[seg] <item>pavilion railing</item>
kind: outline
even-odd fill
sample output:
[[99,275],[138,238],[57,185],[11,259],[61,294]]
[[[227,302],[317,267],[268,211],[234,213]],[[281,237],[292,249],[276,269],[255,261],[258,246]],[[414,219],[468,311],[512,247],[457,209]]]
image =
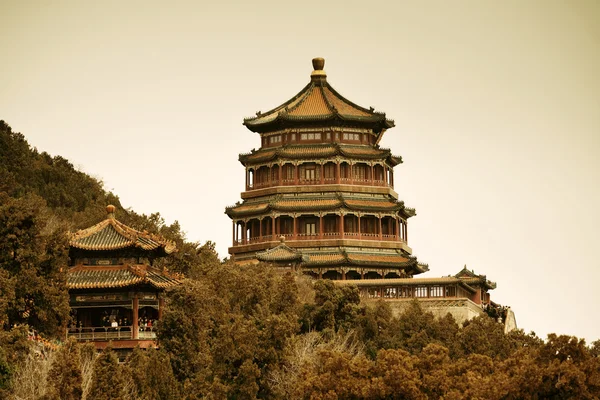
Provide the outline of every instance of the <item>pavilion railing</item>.
[[[128,340],[133,339],[133,326],[120,326],[118,327],[86,327],[68,328],[67,333],[67,337],[72,337],[78,340]],[[153,327],[142,326],[138,328],[138,339],[156,339],[156,332]]]

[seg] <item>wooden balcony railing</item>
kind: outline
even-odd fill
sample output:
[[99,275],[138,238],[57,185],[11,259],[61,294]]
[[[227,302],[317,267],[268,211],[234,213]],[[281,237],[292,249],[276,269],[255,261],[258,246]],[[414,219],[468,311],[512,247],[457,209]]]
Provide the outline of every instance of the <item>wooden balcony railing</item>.
[[[296,185],[315,185],[326,184],[328,185],[337,183],[337,179],[328,177],[329,178],[323,178],[322,184],[320,179],[308,179],[300,178],[296,180],[294,179],[282,179],[281,181],[278,179],[261,182],[256,182],[246,185],[246,190],[253,190],[283,185],[287,186]],[[340,178],[338,183],[345,184],[353,184],[367,186],[393,187],[393,186],[381,180],[350,178]]]
[[[128,340],[133,339],[133,326],[121,326],[119,327],[92,327],[70,328],[67,331],[67,337],[72,337],[78,340]],[[138,339],[156,339],[156,333],[153,327],[138,327]]]
[[[294,239],[294,235],[291,233],[258,236],[250,238],[245,241],[239,240],[233,242],[233,246],[239,246],[274,241],[278,241],[281,236],[285,236],[286,240],[317,240],[321,238],[326,239],[341,239],[342,235],[337,231],[333,232],[324,232],[321,236],[318,232],[313,234],[301,233],[296,234]],[[344,232],[343,238],[348,239],[354,239],[390,241],[399,241],[404,242],[404,240],[400,239],[397,235],[393,234],[365,233],[353,232]]]

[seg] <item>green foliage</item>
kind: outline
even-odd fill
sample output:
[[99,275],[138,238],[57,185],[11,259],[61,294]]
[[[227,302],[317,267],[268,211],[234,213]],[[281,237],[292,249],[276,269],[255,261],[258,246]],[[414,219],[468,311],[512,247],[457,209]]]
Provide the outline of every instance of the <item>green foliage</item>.
[[169,355],[161,350],[156,350],[152,348],[146,351],[136,347],[133,352],[128,358],[124,368],[126,375],[132,381],[134,394],[140,399],[175,400],[180,398],[179,388],[179,384],[174,375],[171,365]]
[[31,343],[28,339],[28,332],[26,326],[19,326],[7,331],[0,329],[0,398],[4,398],[12,384],[12,379],[19,365],[22,364],[29,353],[31,348]]
[[17,324],[27,324],[37,330],[50,336],[58,335],[66,327],[69,311],[65,266],[67,265],[67,240],[65,226],[52,217],[45,207],[43,201],[38,197],[27,195],[19,199],[13,199],[0,192],[0,272],[0,279],[6,286],[2,288],[3,299],[0,303],[0,316],[4,321],[5,327]]
[[360,298],[358,288],[351,286],[339,286],[328,280],[319,280],[314,283],[315,297],[314,304],[305,304],[301,320],[303,332],[314,330],[319,331],[326,331],[330,333],[336,332],[340,330],[347,331],[353,328],[359,315],[364,311],[360,304]]
[[78,344],[74,339],[70,339],[61,346],[58,352],[47,377],[48,393],[46,399],[74,400],[81,399],[83,393],[82,386],[82,378],[80,362],[80,352]]
[[168,291],[164,317],[157,325],[160,350],[135,350],[122,367],[110,347],[97,356],[93,345],[81,346],[69,341],[61,345],[47,377],[47,399],[136,399],[243,399],[266,398],[329,399],[385,398],[390,399],[529,399],[600,398],[600,340],[587,347],[582,339],[551,334],[546,341],[518,330],[505,335],[502,325],[484,315],[459,326],[450,315],[439,319],[424,311],[416,299],[401,315],[395,316],[386,301],[361,304],[358,290],[351,286],[341,286],[326,280],[313,281],[290,274],[282,274],[267,265],[241,265],[220,261],[213,242],[189,243],[178,221],[168,225],[159,213],[145,215],[124,209],[116,195],[104,190],[102,182],[76,169],[68,160],[32,149],[22,134],[14,132],[4,121],[0,123],[0,398],[8,397],[38,362],[34,352],[40,345],[28,340],[28,329],[34,329],[50,337],[61,338],[69,313],[65,276],[67,261],[67,231],[89,227],[106,217],[105,205],[116,205],[118,219],[133,228],[159,234],[175,242],[179,251],[156,264],[187,276],[182,285]]
[[268,396],[270,390],[264,377],[281,362],[285,345],[290,336],[298,331],[298,304],[294,279],[290,274],[282,276],[265,265],[238,266],[232,263],[220,263],[215,260],[202,268],[203,280],[188,280],[182,285],[171,290],[168,295],[164,319],[158,324],[160,347],[170,354],[175,376],[186,386],[185,393],[201,398],[217,391],[231,398],[251,398]]
[[98,400],[111,400],[124,398],[124,379],[121,366],[119,365],[117,357],[112,350],[112,346],[108,345],[96,359],[94,363],[91,388],[87,398]]

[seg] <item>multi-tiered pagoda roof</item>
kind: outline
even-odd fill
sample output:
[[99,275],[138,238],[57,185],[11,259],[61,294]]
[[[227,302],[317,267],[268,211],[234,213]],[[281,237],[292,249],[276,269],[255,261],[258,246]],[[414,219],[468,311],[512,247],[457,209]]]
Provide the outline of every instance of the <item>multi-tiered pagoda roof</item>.
[[373,108],[367,109],[358,105],[343,97],[327,82],[324,68],[324,59],[316,57],[313,61],[314,70],[311,75],[311,81],[296,95],[289,100],[271,110],[264,113],[258,112],[256,116],[244,119],[244,125],[253,132],[266,133],[293,126],[350,126],[366,128],[379,136],[387,129],[394,126],[394,122],[386,118],[385,113],[375,112]]
[[226,209],[226,214],[234,221],[233,244],[229,251],[237,262],[265,261],[298,266],[305,272],[315,276],[342,279],[407,277],[426,271],[428,266],[418,263],[407,243],[407,220],[415,214],[415,210],[404,206],[394,189],[393,168],[402,163],[402,158],[379,146],[382,135],[395,124],[384,113],[360,106],[345,98],[328,83],[322,58],[313,59],[314,70],[309,83],[297,94],[274,109],[243,120],[249,130],[260,134],[261,147],[239,156],[239,160],[246,169],[246,191],[242,193],[242,201]]
[[67,277],[67,281],[69,289],[116,288],[142,286],[146,285],[160,289],[179,284],[178,279],[166,271],[156,268],[151,265],[154,259],[173,253],[176,249],[175,243],[165,239],[158,235],[136,230],[117,220],[114,216],[115,206],[107,206],[108,218],[86,229],[78,231],[72,235],[69,243],[72,266],[69,270]]

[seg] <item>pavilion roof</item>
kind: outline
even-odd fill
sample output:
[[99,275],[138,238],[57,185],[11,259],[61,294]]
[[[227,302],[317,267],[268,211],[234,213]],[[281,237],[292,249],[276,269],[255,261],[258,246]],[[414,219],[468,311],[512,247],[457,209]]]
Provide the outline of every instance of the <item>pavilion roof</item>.
[[88,266],[79,266],[69,269],[67,276],[67,285],[69,289],[94,289],[123,288],[146,284],[161,289],[177,285],[181,283],[177,276],[168,273],[160,270],[143,265],[137,265],[133,266],[102,267]]
[[341,156],[352,159],[365,160],[376,160],[386,159],[390,165],[395,166],[403,162],[401,157],[392,155],[390,150],[386,148],[382,148],[370,145],[349,145],[337,143],[325,143],[321,144],[304,145],[290,144],[275,148],[267,148],[256,150],[250,153],[244,154],[240,154],[239,160],[244,166],[281,159],[332,158],[330,157]]
[[323,265],[358,265],[403,268],[409,272],[418,273],[425,272],[427,267],[417,262],[416,258],[397,251],[388,253],[363,251],[348,251],[344,249],[337,249],[329,251],[318,251],[302,250],[302,252],[308,259],[302,263],[302,266],[309,267],[317,267]]
[[160,236],[146,232],[140,232],[118,221],[114,216],[114,206],[107,206],[108,218],[93,226],[76,232],[72,234],[69,243],[70,247],[85,250],[99,251],[116,250],[128,248],[137,248],[146,251],[157,251],[166,255],[175,251],[176,247],[174,242],[167,240]]
[[301,252],[290,247],[285,244],[285,239],[283,236],[280,240],[280,244],[273,248],[260,252],[256,253],[256,257],[259,261],[268,262],[275,262],[298,261],[302,261],[306,259]]
[[497,286],[496,282],[494,282],[487,280],[486,275],[475,274],[474,271],[467,269],[466,264],[462,270],[457,273],[454,277],[460,279],[465,282],[471,284],[471,285],[482,286],[487,289],[495,289]]
[[377,134],[381,134],[384,130],[394,126],[394,122],[386,118],[385,113],[375,112],[373,108],[368,109],[360,106],[345,98],[332,88],[327,81],[322,58],[314,58],[313,63],[314,70],[311,75],[311,81],[296,95],[279,106],[265,113],[257,112],[256,116],[244,119],[244,125],[250,130],[256,132],[268,132],[285,127],[304,126],[308,125],[327,126],[339,125],[363,127],[370,129]]
[[410,217],[415,215],[414,209],[406,208],[403,202],[390,198],[384,198],[378,199],[347,196],[338,193],[328,197],[318,196],[320,197],[288,198],[278,196],[268,199],[262,199],[246,201],[240,204],[226,208],[226,214],[232,217],[238,217],[258,215],[271,211],[321,211],[334,210],[342,208],[359,211],[402,211],[403,216]]

